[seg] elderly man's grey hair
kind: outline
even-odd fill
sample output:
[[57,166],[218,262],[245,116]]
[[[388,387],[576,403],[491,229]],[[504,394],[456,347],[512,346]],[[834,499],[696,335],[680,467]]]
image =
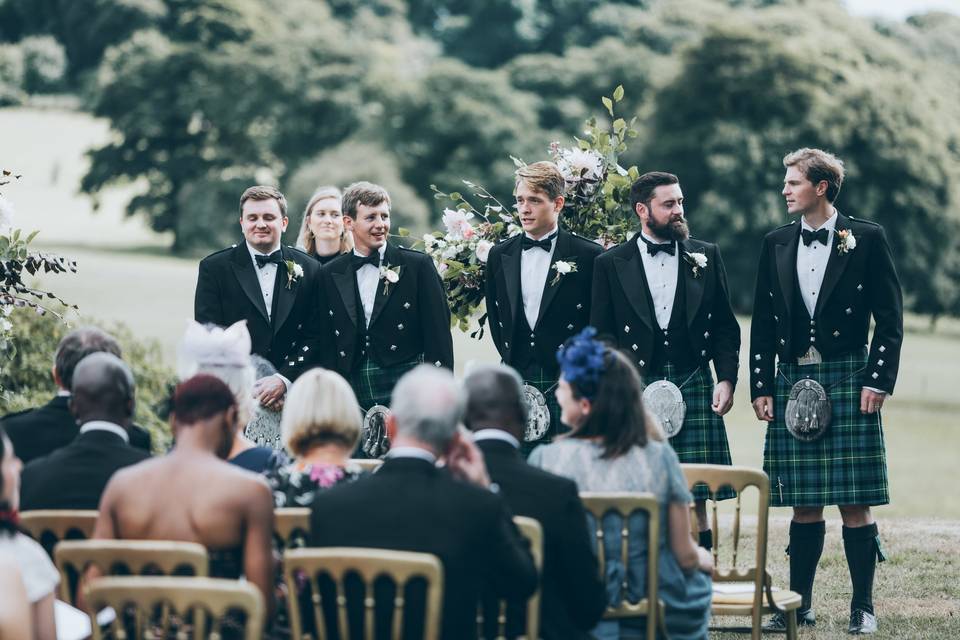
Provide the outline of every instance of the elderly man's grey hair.
[[390,410],[396,421],[398,434],[413,438],[428,445],[441,454],[448,449],[464,416],[466,401],[462,389],[449,371],[424,364],[418,366],[400,378],[393,391]]
[[523,383],[519,374],[509,366],[501,364],[484,364],[472,368],[464,380],[463,385],[468,397],[465,420],[466,426],[472,430],[484,428],[498,428],[521,432],[527,419],[528,409],[522,389]]

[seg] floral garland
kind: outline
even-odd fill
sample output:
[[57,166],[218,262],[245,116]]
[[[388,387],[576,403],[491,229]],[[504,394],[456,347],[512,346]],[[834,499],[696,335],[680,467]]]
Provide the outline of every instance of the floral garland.
[[[619,85],[610,97],[603,97],[602,101],[610,117],[611,124],[600,126],[594,117],[586,121],[585,138],[575,138],[575,147],[565,148],[555,141],[549,145],[550,156],[566,179],[566,200],[561,215],[562,226],[572,232],[595,241],[606,248],[625,241],[634,224],[633,216],[628,215],[630,186],[640,175],[635,165],[625,169],[619,164],[619,158],[627,149],[629,140],[637,137],[634,118],[628,122],[614,115],[614,105],[623,99],[624,89]],[[442,218],[444,230],[425,234],[422,239],[424,250],[432,257],[445,285],[453,324],[466,333],[475,320],[478,326],[470,335],[481,339],[487,314],[480,314],[484,301],[484,271],[490,249],[497,243],[522,232],[515,210],[500,203],[486,188],[464,179],[463,183],[479,203],[475,204],[460,192],[446,193],[431,185],[436,199],[450,202],[452,206],[445,209]],[[576,268],[563,271],[558,262],[556,279]],[[520,159],[512,158],[518,168],[526,164]]]

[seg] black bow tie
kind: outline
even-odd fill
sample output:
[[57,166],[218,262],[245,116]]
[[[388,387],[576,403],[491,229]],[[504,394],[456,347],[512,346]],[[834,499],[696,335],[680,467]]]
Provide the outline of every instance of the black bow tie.
[[822,228],[815,231],[804,229],[801,230],[801,235],[804,246],[808,246],[815,240],[826,246],[828,242],[828,237],[829,233],[826,228]]
[[380,256],[379,252],[373,252],[367,256],[361,256],[354,253],[352,260],[353,269],[358,270],[366,264],[369,264],[379,269],[380,263]]
[[651,242],[641,235],[641,238],[645,244],[648,252],[651,256],[656,256],[658,252],[662,251],[672,256],[675,255],[675,249],[676,245],[672,242],[663,244]]
[[552,240],[557,237],[558,233],[557,231],[549,236],[540,240],[534,240],[525,235],[522,238],[521,243],[522,251],[534,248],[539,248],[549,253],[552,248]]
[[278,250],[268,255],[255,254],[254,258],[259,269],[262,268],[269,263],[273,263],[278,265],[283,262],[281,251]]

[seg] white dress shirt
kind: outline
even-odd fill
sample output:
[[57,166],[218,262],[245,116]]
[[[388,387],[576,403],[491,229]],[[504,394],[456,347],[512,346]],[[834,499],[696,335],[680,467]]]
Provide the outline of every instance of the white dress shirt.
[[[798,249],[796,269],[802,298],[811,318],[813,318],[825,271],[830,254],[837,217],[836,210],[820,228],[828,230],[827,244],[824,245],[815,240],[807,246],[803,243],[802,237],[798,239]],[[803,218],[801,224],[801,230],[816,231]]]
[[261,255],[268,256],[272,253],[280,248],[279,242],[270,252],[262,253],[253,248],[249,243],[245,243],[249,252],[254,266],[254,270],[257,275],[267,314],[268,320],[271,319],[272,311],[272,301],[278,265],[274,263],[267,263],[261,268],[257,266],[255,255]]
[[514,436],[507,432],[500,429],[490,428],[488,429],[481,429],[473,433],[473,438],[474,442],[477,442],[485,440],[500,440],[508,443],[516,449],[520,449],[520,442]]
[[[356,278],[365,317],[365,326],[369,327],[380,278],[379,269],[370,264],[364,264],[361,268],[356,271]],[[380,261],[382,265],[386,247],[386,243],[379,249]],[[360,257],[365,257],[355,249],[353,254]]]
[[423,448],[412,446],[403,446],[390,449],[385,456],[387,459],[406,458],[413,458],[423,460],[435,465],[437,462],[437,457],[431,452]]
[[661,250],[654,256],[650,254],[643,239],[655,244],[664,244],[661,240],[655,239],[642,232],[637,235],[636,241],[642,258],[648,286],[652,299],[657,322],[661,329],[667,329],[670,322],[676,291],[678,275],[680,246],[676,243],[674,256]]
[[[525,316],[531,329],[535,329],[545,285],[552,261],[553,254],[556,248],[557,236],[551,242],[551,248],[548,253],[537,247],[529,248],[521,252],[521,293]],[[544,238],[558,231],[558,225],[544,234],[538,239],[528,234],[524,234],[535,241]]]
[[121,426],[111,422],[99,420],[95,420],[84,423],[78,432],[82,434],[94,431],[106,431],[114,434],[122,438],[125,443],[129,444],[129,435],[126,429]]

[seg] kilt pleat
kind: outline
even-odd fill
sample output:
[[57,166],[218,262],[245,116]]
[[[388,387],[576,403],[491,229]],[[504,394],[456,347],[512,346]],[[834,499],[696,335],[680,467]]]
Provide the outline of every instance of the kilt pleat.
[[369,356],[365,356],[350,378],[350,383],[356,395],[362,413],[366,413],[368,409],[377,404],[389,406],[393,389],[397,382],[403,375],[423,362],[422,356],[409,361],[389,366],[381,366],[374,362]]
[[[889,489],[881,417],[879,413],[865,414],[860,413],[860,396],[864,381],[862,372],[867,356],[865,348],[819,364],[801,366],[790,363],[780,363],[775,387],[774,422],[768,423],[764,454],[764,469],[770,478],[771,506],[878,505],[889,503]],[[785,409],[792,383],[805,378],[816,380],[824,387],[831,402],[832,417],[831,424],[821,438],[812,442],[801,442],[790,435],[785,425]]]

